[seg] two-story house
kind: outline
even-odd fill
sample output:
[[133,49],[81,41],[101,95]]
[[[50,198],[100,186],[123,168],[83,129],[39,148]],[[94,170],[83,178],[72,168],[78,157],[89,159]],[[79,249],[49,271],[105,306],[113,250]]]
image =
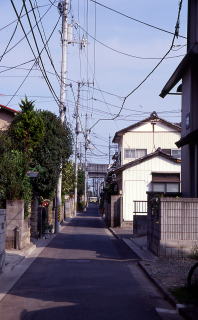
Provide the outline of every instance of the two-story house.
[[158,117],[157,113],[153,112],[149,117],[128,127],[116,132],[114,137],[113,142],[118,144],[118,152],[116,161],[113,167],[113,173],[117,180],[119,192],[122,196],[121,209],[121,219],[122,223],[132,221],[133,219],[134,205],[134,201],[147,201],[147,192],[149,191],[169,193],[173,192],[175,193],[180,192],[180,159],[181,155],[180,150],[176,147],[175,142],[179,140],[181,128],[178,124],[174,124]]

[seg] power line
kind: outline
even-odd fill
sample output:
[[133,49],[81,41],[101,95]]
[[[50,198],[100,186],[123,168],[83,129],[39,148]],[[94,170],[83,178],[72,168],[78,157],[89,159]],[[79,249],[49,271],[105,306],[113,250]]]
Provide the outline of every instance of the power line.
[[[84,85],[87,86],[90,88],[92,88],[97,91],[103,92],[109,95],[114,96],[120,99],[124,99],[124,97],[118,95],[111,92],[100,89],[98,89],[94,87],[87,84]],[[32,59],[28,61],[12,67],[2,66],[0,66],[0,68],[3,67],[7,68],[6,70],[0,71],[0,74],[4,72],[6,72],[13,69],[16,69],[22,65],[26,64],[30,62],[34,61],[34,59]],[[67,78],[69,79],[67,80],[75,83],[79,82],[78,81],[71,79]],[[55,75],[53,72],[47,71],[46,72],[50,74]],[[25,69],[23,70],[29,70],[27,69],[23,68]],[[59,23],[59,20],[58,21]]]
[[16,95],[27,79],[32,70],[33,66],[34,68],[35,61],[34,64],[33,63],[32,67],[28,72],[24,79],[19,86],[15,92],[12,96],[11,98],[6,105],[7,107]]
[[[169,34],[174,35],[174,33],[162,28],[154,26],[154,25],[149,24],[145,22],[132,17],[125,14],[119,11],[109,7],[105,5],[94,0],[89,0],[92,2],[109,10],[116,13],[129,19],[137,22],[147,26],[158,30]],[[178,37],[185,38],[186,40],[186,37],[178,34]]]
[[[59,101],[59,99],[51,84],[47,75],[45,71],[45,69],[41,56],[41,52],[40,54],[37,42],[33,29],[28,12],[25,2],[25,0],[22,0],[24,5],[25,10],[27,15],[29,25],[31,30],[38,54],[38,58],[37,59],[39,59],[41,63],[42,67],[42,69],[39,64],[39,67],[40,69],[46,82],[48,87],[52,94],[55,98],[55,100]],[[22,24],[15,6],[13,2],[13,0],[10,0],[11,2],[18,19],[25,36],[26,39],[33,54],[36,60],[36,57],[36,56],[33,49],[31,44],[28,38],[24,28]]]
[[120,116],[120,114],[122,111],[126,101],[128,98],[130,96],[139,89],[154,72],[159,66],[170,52],[172,50],[174,43],[176,37],[178,37],[179,27],[179,22],[180,16],[183,0],[180,0],[179,5],[178,13],[176,22],[175,27],[175,31],[170,47],[163,57],[162,58],[157,64],[137,86],[127,95],[125,96],[120,109],[116,116],[111,119],[100,119],[95,122],[90,129],[91,129],[99,122],[103,120],[114,120]]
[[[4,27],[0,28],[0,32],[1,31],[13,24],[19,20],[17,19],[14,20],[6,25]],[[44,7],[49,6],[49,4],[47,5],[42,5],[38,6],[38,8],[40,8]],[[20,17],[22,18],[27,15],[25,14],[24,14]],[[28,11],[31,12],[31,11],[32,10]],[[37,7],[33,7],[36,8],[37,8]]]
[[[8,42],[8,43],[5,48],[2,55],[0,57],[0,62],[1,62],[7,51],[9,47],[9,46],[13,39],[16,33],[18,27],[19,21],[17,21],[16,25],[12,34]],[[19,15],[20,19],[21,17],[21,15],[23,11],[24,6],[23,4]]]
[[98,151],[102,154],[106,156],[107,156],[107,153],[105,153],[96,147],[96,145],[91,142],[91,145]]
[[[43,31],[45,39],[45,42],[44,40],[40,29],[38,23],[37,18],[35,14],[33,6],[31,0],[29,0],[29,2],[31,6],[34,17],[36,24],[38,30],[42,41],[44,45],[45,45],[46,37],[45,31],[43,26],[39,10],[38,10],[40,21]],[[45,50],[52,66],[55,72],[55,74],[58,80],[60,80],[60,77],[54,65],[51,55],[50,50],[48,44],[46,45],[48,46],[45,46]],[[54,4],[51,1],[49,2],[52,4]],[[48,47],[48,51],[47,49]],[[37,5],[37,2],[36,3]]]
[[121,112],[128,97],[130,96],[142,86],[142,84],[146,82],[146,80],[150,77],[163,61],[170,52],[172,50],[174,43],[176,37],[178,37],[179,29],[179,22],[180,16],[183,0],[180,0],[179,5],[178,13],[176,22],[175,27],[175,31],[170,47],[163,57],[162,58],[157,64],[145,78],[140,82],[138,86],[137,86],[126,96],[125,97],[121,107],[120,110],[117,115],[113,120],[119,116]]
[[[87,33],[91,39],[92,38],[95,41],[102,45],[103,46],[111,50],[112,51],[122,55],[137,59],[144,60],[159,60],[163,58],[158,57],[143,57],[134,55],[121,51],[118,50],[108,45],[103,42],[100,41],[91,35]],[[174,56],[167,57],[164,59],[171,59],[185,56],[183,55],[176,55]],[[84,31],[86,30],[78,24],[76,25]]]
[[[26,36],[23,37],[17,42],[8,50],[7,50],[6,54],[10,52],[12,50],[26,38]],[[52,7],[52,4],[45,12],[42,16],[40,20],[37,22],[40,22],[49,11]],[[30,30],[25,34],[28,35],[31,33],[31,30]],[[29,15],[29,12],[33,11],[31,10],[29,11],[25,14],[26,16],[28,12]],[[33,30],[36,26],[35,24],[33,27]],[[21,20],[19,21],[19,18],[18,20],[20,24],[22,23],[20,22]],[[12,0],[9,1],[13,2]],[[16,11],[15,12],[16,14]]]
[[[39,53],[38,57],[35,57],[34,61],[36,61],[37,62],[40,57],[42,53],[45,48],[45,47],[50,40],[59,22],[60,16],[57,22],[52,30],[52,31],[46,43],[42,49]],[[23,82],[22,82],[17,90],[8,103],[9,104],[15,96],[15,95],[19,90],[24,83],[27,78],[32,70],[35,64],[35,62],[34,63],[32,67],[29,71],[29,72],[26,76]],[[11,1],[13,5],[13,7],[18,18],[18,14],[14,5],[13,1],[11,0]],[[21,26],[24,31],[24,29],[22,25],[20,19],[19,21]],[[54,97],[54,95],[52,91],[50,90],[53,96]],[[54,99],[56,102],[57,104],[57,100],[54,98]],[[25,30],[24,33],[26,36],[27,38],[26,32],[25,34]],[[28,42],[29,44],[29,40],[27,37]],[[34,56],[35,56],[34,51],[33,52]],[[42,70],[40,67],[41,71],[42,73]]]
[[[15,66],[10,67],[6,66],[0,66],[1,67],[8,68],[2,71],[0,71],[0,74],[4,72],[9,71],[13,69],[16,69],[21,66],[29,63],[35,61],[35,59],[30,59],[32,60],[29,60],[25,62],[19,64]],[[31,69],[27,69],[23,68],[25,70],[29,70]]]
[[53,6],[57,7],[54,3],[58,1],[51,2],[53,1],[50,0],[49,1]]

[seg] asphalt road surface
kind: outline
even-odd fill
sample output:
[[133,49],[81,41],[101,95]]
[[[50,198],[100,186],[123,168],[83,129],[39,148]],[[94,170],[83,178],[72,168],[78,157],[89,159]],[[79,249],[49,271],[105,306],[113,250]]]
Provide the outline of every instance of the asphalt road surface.
[[72,320],[158,320],[159,317],[154,308],[161,305],[163,299],[156,293],[137,265],[137,256],[121,241],[117,239],[106,229],[102,220],[98,215],[97,205],[92,204],[86,212],[80,215],[68,222],[57,236],[48,245],[35,260],[11,290],[0,303],[0,320],[25,320],[29,319],[42,320]]

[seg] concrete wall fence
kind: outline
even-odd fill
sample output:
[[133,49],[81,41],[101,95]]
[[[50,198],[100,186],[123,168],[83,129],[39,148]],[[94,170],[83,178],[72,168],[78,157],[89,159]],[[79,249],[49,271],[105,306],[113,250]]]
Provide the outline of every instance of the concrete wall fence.
[[64,215],[64,219],[73,217],[74,215],[74,198],[67,198],[64,203],[64,211],[63,209]]
[[22,200],[7,200],[6,203],[6,248],[8,249],[12,248],[21,249],[25,247],[26,245],[30,244],[30,228],[29,221],[28,219],[24,219],[24,201]]
[[187,254],[190,254],[195,247],[198,246],[198,198],[159,198],[158,202],[152,206],[148,206],[148,248],[152,251],[159,256],[183,256]]
[[111,201],[109,204],[106,200],[104,204],[105,214],[105,222],[108,227],[116,227],[120,226],[121,222],[121,199],[120,195],[112,195],[111,197]]

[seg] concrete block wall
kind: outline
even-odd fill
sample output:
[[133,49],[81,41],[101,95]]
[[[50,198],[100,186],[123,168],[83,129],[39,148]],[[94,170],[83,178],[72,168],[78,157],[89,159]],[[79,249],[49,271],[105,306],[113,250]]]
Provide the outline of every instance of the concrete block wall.
[[5,240],[6,224],[6,210],[2,209],[0,209],[0,274],[3,270],[5,265]]
[[112,195],[111,198],[111,227],[116,227],[120,226],[120,195]]
[[38,204],[39,206],[38,201],[38,199],[36,198],[32,201],[31,206],[31,212],[30,223],[31,227],[30,228],[31,236],[35,238],[39,237],[38,236]]
[[7,200],[6,203],[6,247],[7,249],[11,248],[15,248],[16,243],[15,242],[15,231],[16,227],[18,228],[19,232],[19,242],[18,244],[20,249],[24,248],[26,245],[30,244],[30,225],[28,219],[24,220],[24,201],[22,200]]
[[74,198],[69,198],[65,200],[64,207],[64,217],[65,219],[69,217],[70,218],[74,216]]
[[[160,256],[184,256],[192,252],[193,248],[198,245],[198,198],[161,198],[160,201],[158,221],[152,221],[150,216],[150,239],[149,248],[156,254]],[[158,223],[156,228],[156,222]]]

